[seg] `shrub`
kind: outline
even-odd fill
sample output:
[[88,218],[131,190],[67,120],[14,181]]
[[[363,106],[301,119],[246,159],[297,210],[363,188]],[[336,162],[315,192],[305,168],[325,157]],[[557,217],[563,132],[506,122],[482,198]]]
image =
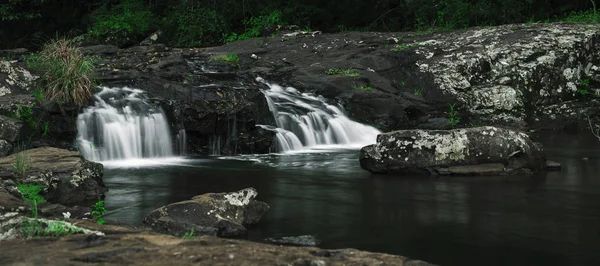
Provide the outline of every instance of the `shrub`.
[[224,31],[227,27],[226,21],[215,10],[197,5],[188,6],[184,0],[179,5],[175,6],[169,13],[166,20],[167,34],[171,35],[172,42],[175,46],[184,47],[195,47],[208,44],[218,44]]
[[45,99],[62,103],[71,103],[81,107],[88,103],[92,96],[96,83],[94,76],[94,69],[93,62],[90,57],[85,57],[79,49],[72,45],[70,41],[64,38],[52,40],[45,44],[39,54],[29,58],[28,63],[30,67],[39,71],[41,76],[40,83],[40,87],[44,94]]
[[116,5],[110,6],[106,3],[97,9],[91,14],[92,18],[92,27],[88,28],[88,33],[94,37],[103,37],[112,34],[116,31],[123,31],[139,35],[148,34],[154,22],[154,17],[150,9],[146,7],[143,0],[122,0]]
[[260,37],[266,29],[273,29],[279,25],[286,25],[287,23],[283,20],[283,16],[281,11],[277,10],[273,10],[267,14],[256,16],[251,17],[243,22],[245,29],[245,33],[239,34],[234,33],[225,36],[225,42],[229,43],[235,41],[240,40],[244,40],[256,37]]

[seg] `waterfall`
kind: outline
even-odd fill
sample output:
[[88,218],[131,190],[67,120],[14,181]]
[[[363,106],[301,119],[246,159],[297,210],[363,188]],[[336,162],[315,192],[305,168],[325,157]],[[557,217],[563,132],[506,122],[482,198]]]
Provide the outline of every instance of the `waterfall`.
[[339,107],[326,103],[323,97],[306,93],[302,93],[291,87],[284,88],[278,85],[267,83],[260,77],[256,80],[267,85],[270,89],[264,91],[270,110],[275,118],[276,128],[260,125],[264,128],[275,132],[279,150],[283,152],[334,145],[338,147],[351,148],[357,148],[375,143],[377,135],[382,132],[373,127],[350,120]]
[[[144,91],[138,89],[122,88],[113,88],[103,87],[100,92],[94,95],[95,104],[85,109],[77,118],[77,127],[78,131],[77,142],[79,150],[85,158],[94,161],[109,161],[127,159],[134,159],[173,156],[173,144],[168,122],[161,108],[155,108],[140,98]],[[184,150],[185,130],[179,137],[182,144],[179,148]]]

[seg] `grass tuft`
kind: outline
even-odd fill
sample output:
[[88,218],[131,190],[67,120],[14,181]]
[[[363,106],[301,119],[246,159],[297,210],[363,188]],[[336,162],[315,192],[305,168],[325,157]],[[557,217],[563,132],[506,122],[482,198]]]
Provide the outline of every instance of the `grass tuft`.
[[216,58],[216,61],[219,62],[223,62],[239,65],[239,57],[237,54],[233,53],[225,55],[223,55]]
[[45,44],[39,54],[31,56],[28,61],[29,66],[41,72],[40,87],[45,97],[38,95],[39,99],[46,99],[63,103],[71,103],[81,107],[87,104],[92,97],[94,89],[97,83],[94,77],[94,68],[92,59],[83,55],[80,49],[74,46],[71,41],[64,38],[52,40]]

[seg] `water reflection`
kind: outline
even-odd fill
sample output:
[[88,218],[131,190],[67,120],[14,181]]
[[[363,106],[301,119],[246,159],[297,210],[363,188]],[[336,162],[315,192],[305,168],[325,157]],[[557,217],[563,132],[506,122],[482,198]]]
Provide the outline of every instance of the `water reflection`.
[[563,164],[563,171],[527,177],[467,177],[455,178],[372,176],[358,167],[357,152],[330,152],[281,156],[269,155],[197,160],[192,163],[195,167],[177,166],[156,169],[107,169],[105,180],[110,187],[106,202],[108,208],[113,209],[136,204],[140,205],[109,217],[133,224],[139,223],[145,214],[157,207],[207,192],[231,191],[251,186],[259,190],[259,199],[270,203],[271,209],[259,226],[251,231],[250,238],[257,241],[264,237],[309,234],[319,236],[325,248],[338,248],[349,247],[398,254],[446,265],[600,265],[600,178],[600,142],[593,139],[580,139],[569,136],[542,136],[541,141],[555,146],[546,149],[549,157]]

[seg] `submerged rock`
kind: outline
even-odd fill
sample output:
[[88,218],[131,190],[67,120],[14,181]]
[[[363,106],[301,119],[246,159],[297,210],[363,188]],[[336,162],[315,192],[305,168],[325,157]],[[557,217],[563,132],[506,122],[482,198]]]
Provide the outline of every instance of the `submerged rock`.
[[[106,190],[105,186],[102,179],[103,175],[103,165],[101,164],[88,161],[80,156],[78,152],[48,147],[43,147],[23,151],[0,159],[0,176],[10,176],[16,181],[21,183],[41,185],[42,190],[41,194],[49,202],[66,205],[85,204],[102,199]],[[23,160],[27,170],[22,174],[16,174],[13,166],[18,160]]]
[[182,236],[193,229],[195,235],[215,235],[223,237],[233,237],[245,235],[247,231],[244,226],[258,223],[264,214],[268,211],[269,207],[266,203],[254,200],[258,192],[253,188],[247,188],[236,192],[222,193],[209,193],[193,197],[191,200],[173,203],[155,210],[145,217],[144,222],[150,225],[154,231],[161,233],[170,234],[178,236]]
[[265,239],[265,242],[273,244],[281,245],[298,246],[317,246],[320,244],[320,240],[315,237],[316,236],[308,235],[303,235],[301,236],[283,237],[273,238],[269,238]]
[[511,130],[493,127],[480,127],[476,128],[447,130],[404,130],[381,134],[377,137],[377,143],[362,148],[360,156],[360,164],[363,169],[376,173],[392,173],[446,175],[484,175],[528,173],[546,168],[545,156],[541,145],[532,141],[526,134]]

